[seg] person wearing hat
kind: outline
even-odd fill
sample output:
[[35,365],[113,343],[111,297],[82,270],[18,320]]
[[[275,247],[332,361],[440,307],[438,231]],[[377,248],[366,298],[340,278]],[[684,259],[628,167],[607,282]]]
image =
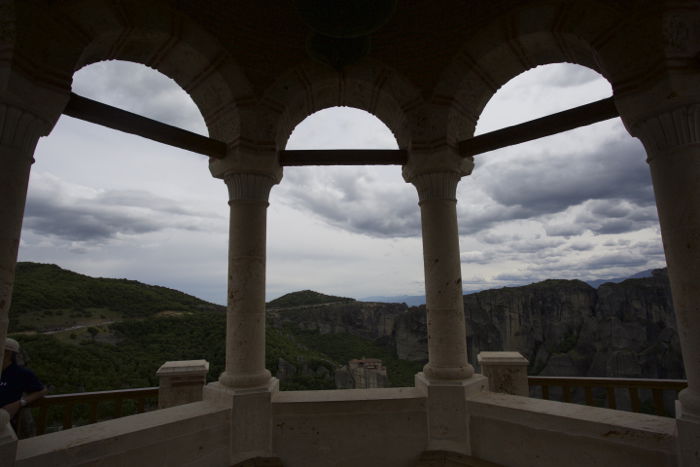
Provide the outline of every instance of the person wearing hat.
[[6,338],[4,349],[2,372],[0,375],[0,408],[6,410],[10,415],[15,427],[16,416],[20,409],[43,397],[46,394],[47,390],[32,371],[17,364],[16,358],[20,348],[19,343],[14,339],[10,338]]

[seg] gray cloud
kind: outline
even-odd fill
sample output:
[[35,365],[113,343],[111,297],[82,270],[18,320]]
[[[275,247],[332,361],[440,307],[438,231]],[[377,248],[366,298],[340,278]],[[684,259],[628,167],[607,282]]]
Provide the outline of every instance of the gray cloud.
[[141,64],[119,61],[96,63],[78,71],[74,80],[74,93],[166,123],[206,135],[208,133],[200,112],[187,93],[169,78]]
[[298,209],[312,213],[332,225],[348,231],[376,237],[414,237],[420,235],[420,216],[415,189],[411,186],[404,183],[389,183],[379,180],[366,169],[349,168],[339,169],[325,169],[312,168],[286,172],[284,183],[275,195],[280,202]]
[[465,263],[478,264],[489,264],[494,262],[497,257],[496,251],[492,250],[484,251],[483,249],[478,251],[470,251],[462,252],[460,255],[461,262]]
[[639,267],[641,268],[648,263],[648,259],[641,255],[632,252],[627,254],[623,253],[616,253],[599,256],[583,261],[582,268],[587,271],[621,267]]
[[495,163],[486,169],[499,171],[491,176],[494,181],[483,188],[498,203],[505,206],[523,206],[539,214],[548,214],[560,212],[569,207],[591,199],[605,199],[616,198],[630,201],[642,206],[651,204],[654,200],[648,168],[644,164],[643,149],[637,141],[629,138],[604,144],[596,151],[590,154],[578,155],[562,154],[541,156],[534,161],[523,158],[495,168]]
[[591,69],[580,66],[578,67],[570,67],[550,67],[547,73],[543,73],[540,83],[545,86],[566,87],[574,87],[589,83],[593,81],[601,79],[601,75]]
[[582,241],[576,241],[571,243],[568,247],[570,249],[576,251],[588,251],[592,250],[595,246],[592,242]]
[[[70,242],[103,242],[121,235],[139,235],[174,228],[185,230],[203,230],[206,218],[211,216],[188,211],[173,201],[144,191],[123,190],[96,192],[71,186],[51,176],[44,176],[29,193],[25,209],[24,228],[36,234],[54,236]],[[83,252],[82,246],[73,244],[73,251]]]

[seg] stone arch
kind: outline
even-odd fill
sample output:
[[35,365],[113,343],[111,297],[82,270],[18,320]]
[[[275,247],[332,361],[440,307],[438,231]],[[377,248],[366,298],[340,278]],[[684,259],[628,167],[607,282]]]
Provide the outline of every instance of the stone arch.
[[578,3],[558,1],[531,4],[518,8],[490,23],[473,35],[466,46],[455,56],[451,64],[444,72],[434,91],[431,103],[433,112],[430,116],[430,126],[423,137],[438,140],[443,137],[446,145],[451,146],[462,140],[472,136],[479,116],[487,103],[500,87],[516,76],[539,65],[566,62],[588,67],[599,73],[614,85],[621,79],[612,65],[619,56],[611,50],[613,33],[630,22],[629,13],[616,3],[595,1]]
[[175,80],[190,96],[201,112],[211,136],[231,144],[236,144],[240,138],[241,110],[254,101],[250,84],[227,51],[214,39],[182,15],[159,2],[137,2],[130,0],[115,1],[103,0],[80,0],[59,4],[61,14],[66,26],[79,40],[80,45],[73,50],[71,74],[86,65],[100,61],[116,59],[130,61],[146,65]]
[[409,121],[413,112],[422,105],[422,98],[418,90],[395,71],[379,63],[369,62],[352,67],[340,73],[323,65],[312,62],[307,62],[289,71],[275,82],[264,95],[262,102],[263,111],[268,117],[269,124],[268,131],[271,139],[275,141],[277,148],[283,148],[294,128],[309,115],[325,108],[336,106],[348,106],[367,111],[383,122],[392,132],[401,148],[408,148],[411,143],[410,125]]

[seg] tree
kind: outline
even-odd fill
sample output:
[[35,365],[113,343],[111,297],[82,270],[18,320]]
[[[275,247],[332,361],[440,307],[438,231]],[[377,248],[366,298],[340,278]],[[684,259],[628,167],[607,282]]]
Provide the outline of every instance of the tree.
[[89,327],[87,330],[90,334],[92,338],[93,342],[94,341],[96,336],[99,332],[99,331],[97,328],[93,327]]

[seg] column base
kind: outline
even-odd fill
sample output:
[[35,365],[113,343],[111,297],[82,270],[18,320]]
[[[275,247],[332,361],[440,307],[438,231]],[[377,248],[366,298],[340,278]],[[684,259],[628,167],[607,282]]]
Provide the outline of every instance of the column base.
[[0,408],[0,459],[2,459],[2,465],[6,467],[10,467],[14,466],[16,457],[18,439],[10,424],[10,417],[8,412]]
[[427,399],[428,439],[426,450],[433,451],[449,451],[467,455],[471,454],[469,431],[469,415],[466,409],[466,402],[467,398],[488,390],[488,379],[482,375],[476,374],[467,379],[459,380],[439,380],[427,378],[422,372],[415,375],[415,386],[424,393]]
[[689,408],[684,408],[683,400],[696,399],[690,394],[685,392],[689,389],[685,389],[681,394],[680,400],[676,400],[676,425],[678,460],[678,465],[682,467],[695,467],[700,466],[700,413],[695,413],[690,411],[695,407],[690,404],[686,404]]
[[528,360],[517,352],[503,351],[484,351],[477,354],[477,360],[481,368],[481,372],[489,381],[489,391],[495,392],[529,397],[529,388],[527,370],[528,364]]
[[423,373],[429,380],[464,380],[470,378],[474,373],[474,369],[472,365],[468,363],[465,367],[449,368],[432,367],[430,363],[427,363],[423,368]]
[[232,465],[254,458],[274,457],[272,450],[272,396],[279,391],[279,381],[275,378],[270,378],[265,385],[249,388],[233,388],[225,386],[218,382],[208,384],[204,389],[204,401],[231,408],[231,422],[230,426],[231,434],[231,456],[230,461]]
[[254,388],[266,385],[271,378],[270,370],[264,369],[256,373],[239,375],[235,374],[231,374],[225,371],[219,376],[219,383],[226,387],[237,388]]

